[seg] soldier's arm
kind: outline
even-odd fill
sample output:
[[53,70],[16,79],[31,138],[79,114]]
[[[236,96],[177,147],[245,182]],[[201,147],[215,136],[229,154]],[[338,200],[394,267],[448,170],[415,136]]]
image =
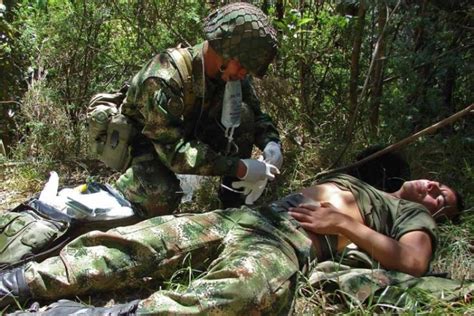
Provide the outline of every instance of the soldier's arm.
[[243,100],[253,111],[255,115],[255,143],[257,147],[263,150],[266,144],[271,141],[280,142],[280,139],[278,131],[269,115],[261,111],[260,102],[256,95],[255,90],[248,78],[242,81],[242,90]]
[[206,144],[190,137],[186,137],[186,124],[194,124],[194,122],[187,122],[183,117],[183,112],[184,106],[180,92],[175,89],[162,80],[155,78],[150,78],[144,84],[142,91],[144,95],[140,97],[141,101],[141,112],[143,116],[144,125],[142,133],[152,141],[155,149],[161,161],[171,170],[176,173],[185,174],[216,175],[236,175],[239,164],[239,159],[235,157],[226,157],[219,154],[214,151]]
[[416,276],[422,276],[428,269],[432,253],[432,242],[429,234],[423,231],[412,231],[405,234],[398,240],[391,238],[376,231],[361,223],[357,222],[351,218],[341,221],[337,226],[341,234],[345,236],[383,265],[387,269],[401,271]]
[[397,240],[378,232],[340,211],[331,204],[326,202],[322,202],[320,207],[312,205],[301,205],[300,207],[290,209],[290,214],[301,223],[302,227],[310,232],[318,234],[339,234],[344,236],[350,240],[370,255],[387,269],[400,271],[406,273],[416,276],[421,276],[427,271],[432,254],[432,241],[429,234],[420,230],[411,231],[403,235]]

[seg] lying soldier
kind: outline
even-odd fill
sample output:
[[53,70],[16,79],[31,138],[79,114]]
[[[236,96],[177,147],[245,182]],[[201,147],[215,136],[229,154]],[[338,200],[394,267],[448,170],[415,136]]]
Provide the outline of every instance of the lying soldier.
[[120,289],[140,288],[147,279],[166,280],[189,258],[193,268],[206,270],[182,292],[159,290],[145,299],[110,307],[91,307],[65,300],[50,305],[47,313],[66,314],[74,313],[119,315],[149,313],[245,315],[254,312],[270,314],[286,314],[291,312],[297,278],[311,260],[323,261],[333,256],[351,242],[380,262],[383,267],[419,276],[427,271],[437,244],[436,219],[457,217],[462,209],[462,201],[458,194],[447,186],[428,180],[406,181],[399,191],[392,193],[380,191],[351,176],[336,173],[322,180],[315,185],[263,207],[216,210],[200,214],[179,214],[152,218],[132,226],[116,228],[105,233],[96,231],[82,235],[64,247],[59,256],[50,258],[40,263],[31,262],[21,267],[0,274],[0,290],[3,304],[11,297],[22,303],[29,299],[48,300]]

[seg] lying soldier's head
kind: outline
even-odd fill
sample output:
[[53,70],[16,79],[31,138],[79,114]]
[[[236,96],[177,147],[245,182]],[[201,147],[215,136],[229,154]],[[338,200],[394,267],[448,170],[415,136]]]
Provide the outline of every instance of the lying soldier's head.
[[396,193],[400,198],[419,203],[426,207],[437,221],[443,221],[447,219],[457,220],[464,207],[463,199],[459,193],[447,186],[438,182],[424,179],[420,179],[418,180],[406,181]]

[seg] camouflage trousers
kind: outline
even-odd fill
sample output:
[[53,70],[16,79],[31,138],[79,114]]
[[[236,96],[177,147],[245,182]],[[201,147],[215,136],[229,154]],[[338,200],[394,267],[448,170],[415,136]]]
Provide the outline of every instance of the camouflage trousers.
[[180,214],[153,218],[131,226],[113,229],[105,233],[96,231],[81,236],[64,247],[59,256],[50,258],[40,263],[29,263],[25,268],[25,278],[34,298],[41,299],[54,299],[109,290],[137,288],[143,285],[145,279],[168,280],[185,261],[190,261],[193,268],[205,271],[181,291],[159,290],[140,302],[138,313],[157,314],[208,314],[245,315],[250,313],[277,314],[286,314],[291,311],[298,274],[314,256],[310,240],[304,230],[297,227],[286,212],[279,213],[268,207],[257,210],[244,207],[239,209],[218,210],[201,214]]
[[131,166],[119,177],[115,184],[115,188],[119,190],[134,206],[137,211],[142,213],[142,217],[149,218],[156,216],[171,214],[176,209],[180,202],[182,194],[179,181],[175,174],[162,163],[151,149],[150,152],[133,159]]

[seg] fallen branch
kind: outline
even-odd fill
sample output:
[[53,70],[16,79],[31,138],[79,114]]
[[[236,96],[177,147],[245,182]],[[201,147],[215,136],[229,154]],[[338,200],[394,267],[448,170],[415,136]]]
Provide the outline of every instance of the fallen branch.
[[16,167],[19,166],[25,165],[29,163],[30,162],[24,161],[19,161],[15,162],[8,162],[0,163],[0,168]]
[[13,100],[10,100],[6,101],[0,101],[0,104],[16,104],[21,106],[22,104],[19,102]]

